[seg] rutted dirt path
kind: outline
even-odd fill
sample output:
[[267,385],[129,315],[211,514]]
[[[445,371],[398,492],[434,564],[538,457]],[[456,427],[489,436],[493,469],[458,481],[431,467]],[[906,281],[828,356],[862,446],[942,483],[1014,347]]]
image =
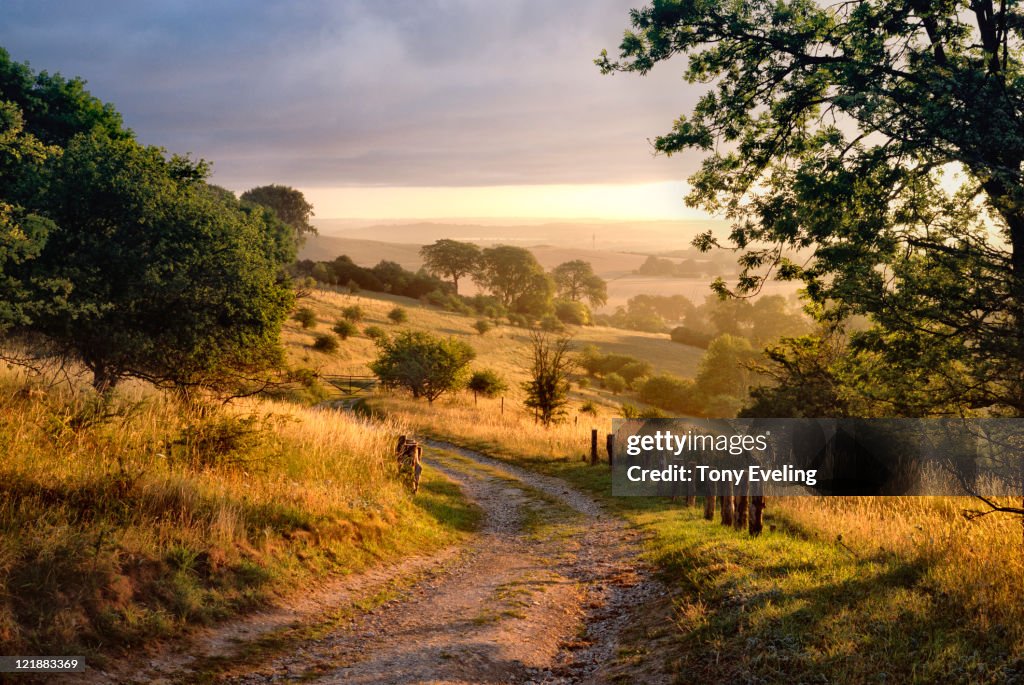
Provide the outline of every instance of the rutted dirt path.
[[[451,477],[486,512],[482,529],[465,548],[390,570],[411,580],[391,586],[392,600],[370,611],[355,612],[329,629],[300,640],[263,663],[221,671],[218,681],[243,684],[286,682],[351,683],[609,683],[606,667],[618,653],[620,632],[664,591],[639,560],[641,534],[560,480],[539,475],[449,444],[430,442],[425,464]],[[244,650],[246,643],[285,624],[312,618],[300,610],[274,617],[273,611],[211,632],[203,642],[205,652],[229,663],[232,650]],[[327,589],[310,597],[310,604],[328,612],[351,604],[354,591],[386,585],[387,573],[378,572],[345,580],[350,587]],[[167,682],[192,682],[199,661],[163,664],[158,670]],[[672,676],[646,660],[641,678],[646,683],[669,682]]]

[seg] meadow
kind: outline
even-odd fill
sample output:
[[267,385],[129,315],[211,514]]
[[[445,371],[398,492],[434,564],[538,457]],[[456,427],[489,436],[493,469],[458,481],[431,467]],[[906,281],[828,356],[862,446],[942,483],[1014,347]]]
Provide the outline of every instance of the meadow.
[[[502,412],[500,399],[474,399],[466,393],[443,397],[431,405],[394,394],[377,394],[365,400],[373,415],[399,421],[418,433],[463,445],[567,480],[595,494],[649,535],[648,556],[673,590],[663,613],[652,612],[652,625],[635,627],[635,651],[619,654],[624,663],[656,648],[650,636],[661,633],[655,623],[669,621],[675,628],[657,649],[683,671],[781,683],[799,675],[854,683],[878,680],[930,682],[951,673],[955,680],[995,682],[1013,677],[1024,663],[1024,609],[1016,590],[1024,584],[1024,551],[1021,524],[1015,517],[992,516],[970,521],[962,513],[978,504],[969,498],[784,498],[769,502],[764,535],[758,538],[702,519],[701,510],[665,500],[611,497],[608,467],[587,465],[591,427],[606,433],[622,399],[592,387],[574,387],[566,419],[548,429],[537,423],[510,392]],[[519,380],[525,371],[511,361],[521,341],[516,330],[482,336],[467,331],[469,318],[408,305],[412,324],[430,330],[464,336],[480,351],[480,360]],[[671,364],[670,357],[645,356],[659,349],[645,334],[635,334],[621,351],[662,364]],[[352,296],[316,294],[317,314],[330,321],[333,308],[348,303]],[[394,305],[394,298],[355,298],[377,319]],[[364,341],[348,340],[339,356],[355,363],[367,354]],[[673,372],[692,376],[689,347],[677,346]],[[604,351],[606,329],[573,329],[578,339],[591,341]],[[596,399],[595,414],[580,411],[583,401]],[[301,348],[292,347],[292,355],[307,355]],[[294,343],[301,333],[290,331]]]
[[406,428],[396,421],[372,422],[332,410],[263,399],[240,400],[223,407],[183,405],[173,397],[133,383],[105,401],[66,382],[48,388],[11,370],[0,374],[0,444],[6,456],[0,467],[0,650],[6,653],[97,654],[171,636],[265,604],[333,573],[349,573],[408,554],[425,553],[456,542],[474,528],[476,512],[449,481],[430,473],[415,500],[395,481],[392,471],[394,438]]

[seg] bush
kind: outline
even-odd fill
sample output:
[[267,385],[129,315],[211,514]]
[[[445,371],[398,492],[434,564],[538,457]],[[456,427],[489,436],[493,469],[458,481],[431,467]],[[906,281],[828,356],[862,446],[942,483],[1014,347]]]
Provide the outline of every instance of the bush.
[[582,414],[589,414],[593,416],[597,416],[597,409],[595,405],[592,401],[585,401],[581,406],[579,412]]
[[624,392],[627,387],[627,381],[620,375],[614,372],[605,375],[603,379],[603,384],[605,388],[616,394]]
[[518,313],[510,313],[507,317],[509,324],[517,327],[526,328],[530,326],[530,321],[526,316]]
[[363,332],[365,336],[375,341],[379,341],[388,337],[387,332],[379,326],[373,325],[366,327]]
[[620,412],[623,418],[628,419],[635,419],[640,418],[641,411],[634,405],[630,403],[624,403],[620,405]]
[[672,341],[681,344],[697,347],[703,349],[707,349],[713,338],[713,336],[686,326],[680,326],[671,330],[670,335]]
[[639,397],[641,401],[674,412],[688,414],[700,413],[700,402],[694,381],[665,374],[650,377],[639,388]]
[[358,322],[362,320],[364,316],[364,311],[362,307],[358,305],[351,305],[342,309],[341,314],[344,319],[351,322]]
[[557,318],[553,315],[548,314],[541,318],[540,327],[543,331],[550,332],[560,332],[565,330],[564,324]]
[[357,334],[358,329],[353,322],[345,319],[341,319],[335,324],[332,329],[337,336],[342,340],[347,340],[349,337]]
[[471,376],[467,386],[476,396],[478,394],[487,397],[496,397],[501,393],[508,389],[508,385],[500,375],[491,370],[486,369],[475,371]]
[[621,376],[622,376],[630,387],[633,387],[635,382],[641,378],[649,376],[653,373],[653,366],[649,363],[645,361],[632,361],[623,365],[617,372]]
[[401,307],[395,307],[387,315],[388,319],[397,324],[405,323],[408,319],[407,311]]
[[360,292],[361,288],[358,282],[350,278],[347,282],[346,287],[351,294],[356,294]]
[[464,385],[466,367],[475,357],[475,352],[468,344],[455,338],[440,339],[426,332],[406,330],[392,339],[385,338],[378,341],[379,355],[369,366],[386,388],[405,388],[415,398],[425,397],[430,403],[443,393],[459,389]]
[[330,353],[337,351],[339,344],[337,338],[330,334],[323,333],[316,336],[314,341],[313,348],[321,352]]
[[582,325],[587,325],[591,324],[591,314],[586,305],[580,302],[569,300],[557,300],[554,305],[554,315],[560,321],[567,324]]
[[310,307],[302,307],[293,314],[293,318],[301,324],[304,329],[312,329],[316,327],[317,323],[317,318],[315,313]]
[[577,380],[577,385],[579,389],[587,389],[590,385],[590,379],[585,377]]
[[485,334],[493,328],[492,324],[486,320],[483,319],[475,321],[474,326],[475,330],[481,335]]

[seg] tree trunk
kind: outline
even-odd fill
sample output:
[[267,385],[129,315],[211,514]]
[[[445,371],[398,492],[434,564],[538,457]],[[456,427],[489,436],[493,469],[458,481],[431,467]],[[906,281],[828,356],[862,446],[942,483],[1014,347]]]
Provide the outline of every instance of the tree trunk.
[[704,517],[706,520],[713,521],[715,513],[715,496],[711,495],[707,495],[704,499],[705,499],[705,504]]

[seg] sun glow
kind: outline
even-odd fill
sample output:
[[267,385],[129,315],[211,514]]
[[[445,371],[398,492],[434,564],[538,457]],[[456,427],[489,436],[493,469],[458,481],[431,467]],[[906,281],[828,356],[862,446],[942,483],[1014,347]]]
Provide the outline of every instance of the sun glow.
[[311,187],[302,189],[307,199],[314,205],[317,218],[356,217],[374,219],[419,219],[459,217],[629,220],[706,219],[709,215],[686,207],[683,200],[688,189],[686,182],[655,182],[638,184],[536,185],[457,187]]

